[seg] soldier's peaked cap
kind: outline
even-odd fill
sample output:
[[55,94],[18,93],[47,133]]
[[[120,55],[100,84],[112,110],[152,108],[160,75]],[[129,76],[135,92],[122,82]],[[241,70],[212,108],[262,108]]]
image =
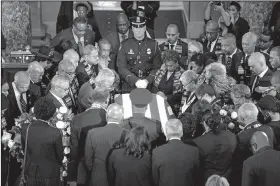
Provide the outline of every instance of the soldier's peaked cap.
[[144,107],[148,105],[148,104],[152,102],[153,97],[152,94],[149,90],[142,88],[137,88],[133,90],[132,90],[130,94],[130,99],[132,104],[137,107]]

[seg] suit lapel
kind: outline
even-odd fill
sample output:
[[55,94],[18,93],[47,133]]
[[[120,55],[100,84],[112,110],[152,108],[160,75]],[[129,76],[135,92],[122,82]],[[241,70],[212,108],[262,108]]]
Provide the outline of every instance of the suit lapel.
[[56,107],[56,108],[60,108],[62,105],[49,91],[48,95],[48,99],[49,97],[53,102]]
[[21,113],[19,108],[17,102],[13,86],[12,87],[12,83],[9,84],[10,90],[9,88],[9,93],[8,97],[12,107],[15,109],[15,112],[20,114]]

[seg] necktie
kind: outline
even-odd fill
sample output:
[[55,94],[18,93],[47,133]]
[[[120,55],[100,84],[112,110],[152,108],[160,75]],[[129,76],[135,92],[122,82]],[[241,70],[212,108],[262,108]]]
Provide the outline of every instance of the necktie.
[[80,56],[83,56],[83,45],[81,41],[81,38],[79,38],[78,41],[78,48]]
[[173,44],[171,44],[170,47],[171,50],[173,50],[175,45]]
[[26,111],[27,105],[24,99],[23,98],[23,94],[21,94],[20,97],[20,102],[22,110],[22,113],[25,113]]
[[207,47],[207,49],[210,53],[211,47],[212,42],[209,41]]
[[255,88],[259,81],[260,77],[258,76],[256,76],[256,77],[253,84],[251,92],[252,91],[253,92]]
[[123,41],[127,38],[125,34],[123,34],[122,37],[122,41]]
[[226,62],[226,66],[227,70],[230,70],[231,65],[232,61],[232,58],[229,56],[228,55]]

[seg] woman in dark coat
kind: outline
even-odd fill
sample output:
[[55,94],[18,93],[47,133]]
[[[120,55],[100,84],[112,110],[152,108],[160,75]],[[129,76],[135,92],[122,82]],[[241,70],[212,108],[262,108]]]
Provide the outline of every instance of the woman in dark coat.
[[113,150],[112,154],[110,155],[107,169],[108,173],[108,181],[110,186],[152,186],[151,161],[150,146],[148,133],[143,126],[137,126],[131,130],[125,139],[124,144],[122,148]]
[[204,175],[203,184],[207,181],[208,177],[215,174],[222,176],[228,179],[230,178],[231,167],[232,157],[234,151],[236,147],[236,143],[237,143],[235,135],[229,131],[224,130],[223,122],[222,117],[218,112],[207,112],[203,117],[203,124],[205,131],[203,135],[193,140],[199,149],[200,153],[200,157],[201,167],[204,171]]
[[[34,109],[35,116],[37,120],[30,124],[28,134],[27,149],[25,169],[25,173],[27,180],[27,186],[37,186],[41,185],[48,186],[59,186],[61,182],[60,181],[60,167],[62,166],[63,154],[62,138],[60,130],[50,125],[47,121],[56,113],[56,108],[52,101],[44,97],[38,100],[35,104]],[[24,150],[26,136],[27,126],[23,126],[22,137],[23,137],[22,141],[23,147]]]

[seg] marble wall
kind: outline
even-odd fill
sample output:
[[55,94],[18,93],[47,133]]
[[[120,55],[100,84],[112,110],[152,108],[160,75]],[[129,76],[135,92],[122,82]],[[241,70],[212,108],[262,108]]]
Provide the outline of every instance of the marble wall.
[[6,39],[7,42],[5,51],[2,52],[2,55],[6,62],[8,62],[11,60],[10,56],[10,52],[13,51],[18,50],[22,48],[26,45],[30,45],[31,41],[31,31],[30,16],[30,12],[29,5],[27,4],[23,1],[3,1],[1,2],[2,8],[2,30],[3,34]]

